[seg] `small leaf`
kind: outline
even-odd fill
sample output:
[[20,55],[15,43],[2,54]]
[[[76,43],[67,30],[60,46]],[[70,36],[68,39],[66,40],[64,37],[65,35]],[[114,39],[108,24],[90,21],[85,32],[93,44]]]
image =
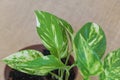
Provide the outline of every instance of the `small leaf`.
[[35,11],[37,22],[37,31],[43,43],[48,50],[50,50],[50,53],[59,58],[62,58],[66,56],[67,54],[68,45],[67,32],[71,33],[71,35],[73,31],[71,27],[68,23],[61,19],[55,16],[54,15],[47,12],[39,11]]
[[63,28],[64,29],[65,29],[69,36],[72,37],[73,35],[73,31],[74,33],[72,26],[64,20],[62,19],[60,19],[60,23]]
[[12,68],[13,68],[19,71],[33,75],[45,75],[51,71],[57,69],[65,67],[63,66],[65,65],[54,56],[52,55],[45,56],[41,55],[41,53],[37,51],[33,50],[24,50],[19,52],[18,52],[3,59],[6,64]]
[[120,80],[120,49],[113,51],[108,54],[104,61],[104,72],[101,74],[100,79],[101,80]]
[[90,47],[98,54],[101,59],[106,49],[106,38],[104,32],[100,26],[94,23],[90,22],[86,23],[80,30],[81,31],[79,31],[84,38],[87,42]]
[[75,37],[74,42],[75,46],[76,58],[76,63],[78,67],[81,71],[82,74],[84,78],[87,78],[91,75],[97,75],[101,73],[103,69],[102,64],[99,58],[96,53],[92,50],[88,44],[82,36],[80,32],[78,32]]
[[38,58],[34,60],[27,62],[16,65],[15,66],[16,69],[25,73],[31,74],[34,75],[45,75],[51,71],[61,68],[65,67],[64,66],[64,64],[55,57],[52,55],[48,55],[50,56],[44,56],[40,58]]
[[15,63],[16,64],[17,64],[25,62],[31,61],[39,57],[42,57],[43,56],[41,52],[34,50],[23,50],[21,51],[20,51],[9,56],[3,59],[3,61],[11,67],[13,68]]
[[[61,51],[63,51],[62,53],[64,53],[66,51],[67,52],[69,47],[70,48],[69,46],[72,46],[73,43],[72,42],[73,42],[73,29],[72,29],[72,26],[64,20],[59,18],[60,25],[63,28],[64,31],[63,32],[66,32],[63,34],[65,38],[67,36],[67,39],[68,40],[67,43],[63,47]],[[66,54],[66,56],[69,54]],[[65,47],[67,47],[66,49]],[[67,34],[65,35],[65,34]],[[68,45],[66,46],[66,45]],[[71,45],[70,45],[71,44]]]

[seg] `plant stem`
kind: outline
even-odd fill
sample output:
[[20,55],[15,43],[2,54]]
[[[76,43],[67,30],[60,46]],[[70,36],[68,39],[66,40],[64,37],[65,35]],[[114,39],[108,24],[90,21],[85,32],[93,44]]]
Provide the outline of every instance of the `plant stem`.
[[[62,69],[60,67],[58,70],[58,75],[56,76],[59,76],[59,80],[62,80]],[[58,59],[61,61],[60,55],[59,57],[58,55]],[[56,52],[59,54],[60,54],[58,51]]]
[[64,70],[62,68],[61,70],[61,78],[63,78],[64,74]]
[[66,68],[66,73],[65,80],[68,80],[70,75],[70,72],[69,72],[71,68],[74,68],[72,67],[76,66],[76,64],[72,64],[69,68]]
[[[70,53],[74,50],[70,50],[72,51],[68,52],[68,55],[66,59],[65,64],[67,66],[70,56]],[[68,76],[69,70],[66,70],[66,73],[65,80],[68,80],[69,76],[69,74]],[[61,72],[61,78],[63,78],[64,74],[65,71],[63,69]]]
[[74,67],[76,66],[76,64],[72,64],[69,68],[68,70],[69,70]]
[[65,80],[68,80],[69,78],[69,76],[70,74],[68,69],[66,69],[66,73]]
[[61,80],[63,79],[54,73],[50,72],[50,74],[56,78],[56,79]]
[[[66,67],[68,62],[70,55],[69,53],[66,59],[65,63]],[[61,78],[63,78],[65,70],[61,70]],[[65,78],[65,80],[66,80],[66,79]]]
[[61,76],[61,69],[58,69],[58,75]]
[[70,50],[72,51],[68,52],[68,55],[66,59],[65,65],[67,65],[68,62],[70,57],[70,53],[74,50]]

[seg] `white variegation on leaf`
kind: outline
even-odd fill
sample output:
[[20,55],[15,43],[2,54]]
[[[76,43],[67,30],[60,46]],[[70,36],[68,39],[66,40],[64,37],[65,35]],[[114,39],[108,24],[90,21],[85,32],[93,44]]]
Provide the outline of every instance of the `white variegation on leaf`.
[[54,56],[52,55],[47,56],[43,56],[40,52],[33,50],[25,50],[15,53],[14,54],[7,57],[2,60],[6,63],[6,64],[12,68],[13,68],[19,71],[33,75],[45,75],[51,71],[54,70],[59,69],[64,67],[64,64]]
[[100,80],[120,80],[120,49],[117,49],[117,50],[110,52],[107,56],[104,61],[104,71],[100,76]]
[[98,54],[99,58],[102,58],[103,54],[104,55],[106,48],[106,38],[104,32],[100,26],[95,23],[89,22],[85,24],[79,31],[86,41],[91,48]]
[[31,61],[39,57],[42,57],[44,55],[40,52],[35,50],[24,50],[14,53],[11,55],[3,59],[3,61],[11,67],[13,68],[15,64],[17,64],[25,62]]
[[35,11],[36,16],[37,20],[37,31],[43,43],[48,50],[50,50],[50,53],[59,58],[63,58],[63,57],[67,56],[68,44],[68,42],[67,35],[71,33],[72,34],[73,32],[72,27],[65,21],[47,12],[39,11]]
[[59,23],[60,21],[60,24],[67,33],[70,38],[70,40],[73,36],[73,30],[71,25],[64,20],[62,19],[60,19]]
[[84,78],[84,80],[88,80],[85,78],[87,78],[92,75],[96,75],[100,74],[103,70],[103,67],[101,62],[98,56],[91,48],[88,44],[87,42],[83,37],[80,32],[78,32],[75,37],[74,42],[76,57],[76,63],[79,69],[80,71],[81,69],[81,72]]

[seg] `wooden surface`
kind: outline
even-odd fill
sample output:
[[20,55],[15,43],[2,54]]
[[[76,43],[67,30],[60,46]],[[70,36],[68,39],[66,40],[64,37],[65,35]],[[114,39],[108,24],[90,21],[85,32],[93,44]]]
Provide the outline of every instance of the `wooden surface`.
[[[41,10],[50,12],[68,21],[73,27],[75,31],[75,32],[84,24],[89,21],[92,22],[94,22],[102,26],[102,27],[106,34],[107,40],[107,48],[106,53],[110,51],[120,47],[120,0],[0,0],[0,75],[0,80],[4,80],[3,74],[4,70],[4,64],[1,60],[3,57],[7,56],[12,53],[26,46],[30,46],[29,45],[41,43],[36,32],[35,26],[36,26],[35,18],[34,14],[34,10],[39,9]],[[79,78],[79,76],[77,80],[81,80]]]

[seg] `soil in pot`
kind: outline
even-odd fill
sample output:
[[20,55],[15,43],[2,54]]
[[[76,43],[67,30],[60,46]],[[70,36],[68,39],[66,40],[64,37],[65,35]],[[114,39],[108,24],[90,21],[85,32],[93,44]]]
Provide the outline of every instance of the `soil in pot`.
[[[11,68],[7,66],[5,68],[5,80],[58,80],[56,79],[49,74],[45,76],[39,76],[31,75],[21,72],[18,71]],[[29,49],[33,49],[37,50],[41,52],[45,55],[49,55],[51,53],[42,45],[35,45],[27,47],[23,49],[20,50]],[[77,67],[73,67],[70,71],[70,75],[69,80],[75,80],[77,73]],[[71,55],[67,65],[71,65],[74,61],[73,57]],[[58,70],[56,70],[52,71],[56,74],[58,74]],[[67,59],[62,59],[62,60],[65,64],[65,60]],[[65,80],[64,77],[63,80]]]

